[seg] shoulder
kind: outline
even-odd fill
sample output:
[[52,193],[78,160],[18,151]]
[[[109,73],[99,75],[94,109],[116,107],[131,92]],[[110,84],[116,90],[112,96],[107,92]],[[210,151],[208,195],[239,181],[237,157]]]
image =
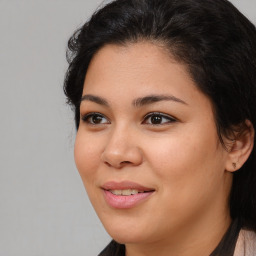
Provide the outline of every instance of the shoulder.
[[242,229],[239,234],[235,249],[234,256],[252,256],[256,255],[256,233],[253,231]]

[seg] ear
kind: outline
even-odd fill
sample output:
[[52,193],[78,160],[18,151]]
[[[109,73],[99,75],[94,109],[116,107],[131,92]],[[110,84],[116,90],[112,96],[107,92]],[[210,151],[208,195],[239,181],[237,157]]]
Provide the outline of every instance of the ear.
[[246,162],[250,155],[252,151],[254,144],[254,140],[255,132],[252,123],[248,120],[246,120],[244,124],[245,129],[241,132],[235,135],[235,139],[231,141],[231,146],[229,147],[228,158],[226,164],[226,170],[232,172],[233,172],[241,168],[245,162]]

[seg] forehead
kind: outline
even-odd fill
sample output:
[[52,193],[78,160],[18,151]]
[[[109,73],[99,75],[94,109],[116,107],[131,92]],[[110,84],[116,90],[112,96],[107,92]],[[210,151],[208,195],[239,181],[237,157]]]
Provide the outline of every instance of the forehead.
[[183,64],[176,61],[168,51],[159,46],[149,42],[139,42],[125,45],[115,45],[111,44],[103,47],[98,51],[92,59],[86,74],[83,91],[83,95],[87,94],[91,94],[99,96],[103,98],[107,98],[109,102],[115,102],[120,99],[124,101],[118,103],[132,102],[134,98],[138,98],[153,94],[162,95],[168,94],[181,99],[188,104],[201,104],[203,100],[209,104],[211,100],[200,91],[187,71],[187,67]]
[[191,78],[186,70],[186,66],[176,62],[172,56],[165,50],[163,48],[149,42],[139,42],[137,43],[131,43],[123,46],[117,45],[107,45],[103,47],[94,55],[88,68],[85,80],[84,89],[92,89],[92,82],[94,86],[101,83],[106,85],[110,81],[119,85],[119,87],[123,85],[141,84],[146,83],[149,85],[163,82],[163,80],[168,79],[170,83],[176,82],[186,79],[189,83],[194,84]]

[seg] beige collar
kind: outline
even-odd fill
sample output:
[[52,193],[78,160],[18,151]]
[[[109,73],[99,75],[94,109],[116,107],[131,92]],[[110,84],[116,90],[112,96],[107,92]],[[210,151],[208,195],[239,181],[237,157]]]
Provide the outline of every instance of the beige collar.
[[255,256],[256,254],[256,234],[255,232],[243,229],[242,229],[239,234],[235,249],[234,256]]

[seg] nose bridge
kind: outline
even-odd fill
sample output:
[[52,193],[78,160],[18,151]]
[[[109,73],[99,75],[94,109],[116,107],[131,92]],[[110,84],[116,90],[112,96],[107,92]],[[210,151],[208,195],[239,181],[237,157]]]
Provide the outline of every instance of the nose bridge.
[[[129,133],[128,127],[124,124],[120,125],[115,125],[117,126],[113,129],[109,138],[108,144],[107,146],[112,150],[116,149],[115,148],[119,150],[125,150],[125,149],[128,145],[126,141],[128,141]],[[112,147],[113,145],[113,149]]]
[[124,123],[123,124],[119,124],[114,127],[110,133],[102,155],[102,160],[109,165],[116,168],[120,168],[127,164],[132,165],[137,165],[141,163],[142,159],[142,153],[140,148],[138,144],[138,140],[136,140],[136,134],[134,130],[130,127]]

